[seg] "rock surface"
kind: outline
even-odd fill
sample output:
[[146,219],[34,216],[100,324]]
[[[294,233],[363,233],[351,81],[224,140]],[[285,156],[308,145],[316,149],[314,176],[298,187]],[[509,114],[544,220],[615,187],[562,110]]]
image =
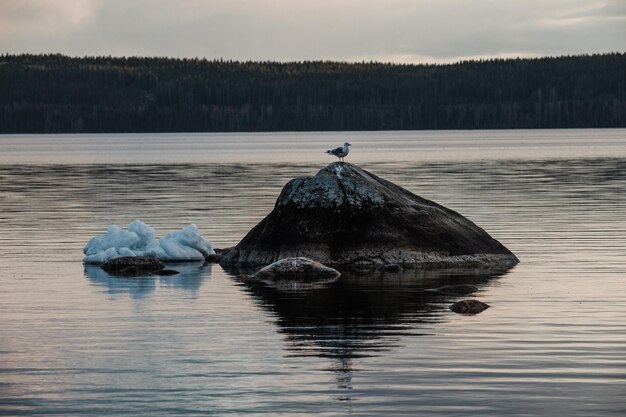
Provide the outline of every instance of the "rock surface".
[[344,268],[364,266],[377,267],[392,263],[407,267],[489,266],[515,265],[518,261],[511,252],[479,227],[459,214],[433,202],[422,198],[394,184],[349,163],[336,162],[329,165],[312,177],[299,177],[289,181],[283,189],[272,212],[248,233],[239,244],[224,255],[220,263],[228,265],[266,265],[283,258],[304,256],[330,266]]
[[340,273],[336,270],[314,261],[303,257],[289,258],[282,259],[267,266],[258,271],[253,277],[262,280],[275,280],[292,279],[306,281],[326,280],[339,277]]
[[489,308],[489,305],[480,301],[468,299],[469,300],[462,300],[455,303],[450,306],[450,310],[454,312],[459,314],[463,314],[472,315],[477,314]]
[[155,273],[164,269],[166,264],[153,257],[137,256],[125,256],[111,260],[101,265],[101,269],[112,275],[123,276],[132,276]]

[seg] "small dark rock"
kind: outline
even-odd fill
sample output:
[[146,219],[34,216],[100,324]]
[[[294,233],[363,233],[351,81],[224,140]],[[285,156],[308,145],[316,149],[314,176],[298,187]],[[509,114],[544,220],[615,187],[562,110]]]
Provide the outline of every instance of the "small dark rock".
[[388,264],[386,264],[381,266],[379,269],[380,271],[387,272],[398,272],[402,271],[402,269],[400,265],[392,263]]
[[441,287],[430,289],[424,290],[430,292],[435,292],[443,294],[452,295],[463,295],[463,296],[471,294],[477,292],[478,288],[472,285],[465,285],[462,284],[458,285],[446,285]]
[[455,303],[450,306],[450,310],[456,313],[461,314],[472,315],[477,314],[489,308],[489,305],[480,301],[468,299],[469,300],[462,300]]
[[222,257],[223,256],[216,253],[215,254],[211,254],[205,257],[205,261],[211,263],[219,263],[219,262]]
[[158,259],[151,257],[136,257],[129,256],[125,257],[120,257],[109,261],[102,265],[101,264],[101,269],[112,275],[125,276],[134,276],[144,274],[149,274],[164,269],[165,265]]
[[169,275],[174,275],[179,274],[179,271],[168,269],[163,269],[158,271],[152,272],[152,274],[156,275],[160,275],[164,276]]

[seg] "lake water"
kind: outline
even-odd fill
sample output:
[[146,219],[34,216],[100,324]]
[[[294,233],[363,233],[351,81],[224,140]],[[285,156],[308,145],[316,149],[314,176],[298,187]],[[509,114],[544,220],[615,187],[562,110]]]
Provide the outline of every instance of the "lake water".
[[[214,134],[0,136],[0,415],[94,416],[235,415],[372,415],[591,416],[624,415],[626,406],[626,129],[608,130]],[[159,236],[194,222],[217,248],[235,244],[270,211],[283,185],[295,175],[313,175],[333,159],[322,152],[347,140],[354,144],[347,160],[468,217],[513,251],[522,262],[507,273],[487,274],[475,271],[411,272],[395,274],[345,275],[336,282],[318,288],[294,290],[245,285],[216,265],[197,263],[175,265],[181,275],[132,279],[114,278],[81,262],[83,245],[111,223],[125,226],[137,217],[154,226]],[[455,315],[447,307],[460,297],[433,294],[423,290],[450,283],[471,283],[480,288],[473,296],[492,306],[477,316]]]

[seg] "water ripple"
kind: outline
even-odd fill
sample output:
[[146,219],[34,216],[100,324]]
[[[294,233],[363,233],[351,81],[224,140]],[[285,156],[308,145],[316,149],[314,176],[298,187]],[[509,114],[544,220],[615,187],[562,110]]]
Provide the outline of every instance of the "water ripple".
[[[613,132],[594,151],[608,154],[585,157],[551,143],[551,153],[562,149],[564,157],[541,158],[536,138],[525,141],[513,132],[511,140],[518,144],[504,156],[462,158],[475,136],[460,143],[443,133],[443,142],[408,146],[402,135],[389,137],[401,158],[366,158],[361,165],[377,174],[466,215],[514,251],[523,262],[510,271],[490,274],[473,271],[425,273],[346,275],[336,282],[303,291],[288,291],[240,282],[220,267],[195,263],[177,265],[180,275],[134,279],[115,278],[79,262],[84,243],[111,223],[124,225],[139,217],[164,233],[194,222],[219,248],[233,245],[272,208],[282,185],[293,176],[315,173],[321,165],[299,160],[289,164],[275,159],[253,162],[255,153],[236,161],[94,164],[60,158],[60,163],[0,163],[0,389],[0,415],[205,415],[209,414],[330,415],[567,415],[578,416],[623,415],[626,380],[626,285],[626,164],[615,148],[624,149],[623,134]],[[447,307],[458,298],[423,291],[450,283],[468,283],[480,288],[473,296],[492,306],[476,317],[454,315]],[[451,155],[446,143],[454,145],[455,158],[430,160],[421,154]],[[476,149],[491,149],[487,139],[476,143]],[[286,146],[289,136],[271,142]],[[191,139],[194,150],[202,146],[196,137]],[[374,142],[363,139],[375,154]]]

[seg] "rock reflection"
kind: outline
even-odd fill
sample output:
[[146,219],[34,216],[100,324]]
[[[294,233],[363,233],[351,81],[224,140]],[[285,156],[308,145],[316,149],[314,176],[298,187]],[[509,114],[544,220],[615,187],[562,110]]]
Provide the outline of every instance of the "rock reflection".
[[[290,355],[296,357],[309,356],[329,358],[334,363],[329,370],[335,374],[335,382],[338,389],[352,390],[353,362],[356,358],[376,356],[401,345],[403,338],[428,334],[434,331],[436,324],[454,315],[447,307],[461,297],[457,295],[432,292],[425,289],[451,284],[463,284],[477,286],[479,293],[487,287],[492,280],[507,273],[507,269],[480,269],[407,270],[398,273],[372,272],[345,272],[339,279],[324,286],[296,291],[279,286],[270,286],[254,280],[241,281],[241,285],[257,303],[277,316],[278,331],[284,335]],[[352,398],[348,393],[337,400],[348,401]],[[230,274],[236,277],[237,271],[230,270]]]
[[[350,364],[350,359],[367,356],[375,356],[399,344],[404,336],[416,336],[430,332],[434,324],[444,320],[452,314],[448,309],[449,304],[460,297],[454,295],[430,292],[425,289],[451,284],[467,284],[482,288],[493,278],[505,274],[505,269],[489,270],[482,268],[458,270],[453,269],[437,270],[407,270],[399,273],[367,272],[345,272],[337,281],[313,288],[303,288],[298,291],[280,286],[271,286],[255,281],[242,281],[241,285],[260,305],[276,314],[278,318],[279,331],[285,335],[289,349],[294,356],[311,356],[335,358],[339,361],[337,366],[343,370]],[[234,277],[235,271],[229,271]]]
[[98,266],[86,264],[84,266],[84,275],[95,285],[106,288],[106,292],[111,295],[128,294],[134,299],[140,299],[145,297],[155,291],[158,282],[160,287],[180,289],[190,292],[195,297],[204,280],[211,276],[212,268],[212,264],[201,262],[168,264],[168,268],[174,269],[180,273],[176,275],[164,276],[150,275],[135,277],[118,277],[110,275]]

